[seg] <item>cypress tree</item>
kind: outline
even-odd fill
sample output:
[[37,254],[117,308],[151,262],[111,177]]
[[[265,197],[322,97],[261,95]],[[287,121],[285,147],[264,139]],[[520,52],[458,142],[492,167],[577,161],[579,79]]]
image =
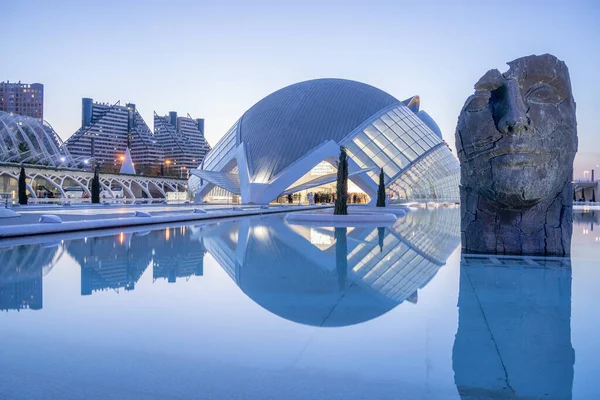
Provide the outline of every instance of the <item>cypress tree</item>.
[[385,207],[386,205],[386,199],[384,179],[384,175],[383,168],[381,168],[379,178],[379,183],[377,195],[377,201],[376,206],[379,207]]
[[24,205],[28,203],[26,184],[26,174],[23,166],[22,166],[20,171],[18,183],[18,192],[19,204]]
[[340,153],[337,174],[336,199],[335,200],[334,215],[347,215],[348,181],[348,164],[346,150],[344,147],[340,147]]
[[336,268],[338,275],[338,282],[340,291],[344,291],[346,287],[348,266],[347,259],[348,252],[347,239],[347,228],[343,227],[336,227],[334,232],[334,236],[336,241],[335,247],[336,253]]
[[380,249],[380,253],[382,253],[384,244],[385,234],[385,228],[383,227],[378,227],[378,242]]
[[91,189],[91,202],[95,204],[101,203],[100,202],[100,185],[99,176],[97,168],[96,168],[94,172],[94,176],[92,180]]

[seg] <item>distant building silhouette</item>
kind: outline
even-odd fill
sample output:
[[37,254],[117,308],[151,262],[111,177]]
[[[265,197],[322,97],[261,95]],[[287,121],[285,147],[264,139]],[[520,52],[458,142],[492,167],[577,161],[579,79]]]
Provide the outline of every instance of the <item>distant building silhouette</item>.
[[0,111],[4,111],[9,113],[13,113],[38,119],[41,122],[44,116],[44,85],[40,83],[35,83],[29,84],[17,82],[6,82],[0,82]]

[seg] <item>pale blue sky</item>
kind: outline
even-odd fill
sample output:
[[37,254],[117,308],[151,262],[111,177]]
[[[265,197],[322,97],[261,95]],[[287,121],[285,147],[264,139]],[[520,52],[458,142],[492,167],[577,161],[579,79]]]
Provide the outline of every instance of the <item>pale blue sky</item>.
[[356,80],[376,86],[402,100],[416,94],[421,95],[421,104],[438,122],[448,143],[453,147],[456,120],[464,101],[481,75],[491,68],[506,69],[505,62],[529,54],[552,53],[566,62],[570,70],[578,114],[580,150],[576,163],[576,176],[600,163],[598,128],[600,80],[600,1],[375,1],[200,1],[89,1],[0,0],[3,57],[0,66],[0,80],[45,83],[45,117],[65,140],[81,125],[81,97],[90,97],[103,102],[134,102],[151,128],[154,111],[162,115],[172,110],[206,119],[206,137],[213,145],[246,109],[266,95],[282,87],[299,81],[322,77],[336,77]]

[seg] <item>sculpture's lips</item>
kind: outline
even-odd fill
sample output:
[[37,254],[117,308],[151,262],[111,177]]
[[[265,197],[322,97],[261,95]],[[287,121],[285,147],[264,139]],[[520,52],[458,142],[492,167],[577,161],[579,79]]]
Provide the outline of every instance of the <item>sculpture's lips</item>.
[[493,161],[495,165],[499,165],[511,167],[516,167],[537,166],[546,164],[548,160],[549,155],[544,152],[509,151],[502,152],[496,152],[494,156],[489,159]]

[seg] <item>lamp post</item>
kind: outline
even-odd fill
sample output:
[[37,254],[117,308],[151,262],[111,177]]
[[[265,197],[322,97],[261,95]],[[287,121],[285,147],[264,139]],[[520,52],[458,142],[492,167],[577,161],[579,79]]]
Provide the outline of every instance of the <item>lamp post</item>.
[[585,170],[584,173],[584,180],[586,180],[586,174],[589,174],[589,171]]
[[169,160],[165,160],[166,170],[166,175],[169,176],[169,167],[171,163],[171,161]]

